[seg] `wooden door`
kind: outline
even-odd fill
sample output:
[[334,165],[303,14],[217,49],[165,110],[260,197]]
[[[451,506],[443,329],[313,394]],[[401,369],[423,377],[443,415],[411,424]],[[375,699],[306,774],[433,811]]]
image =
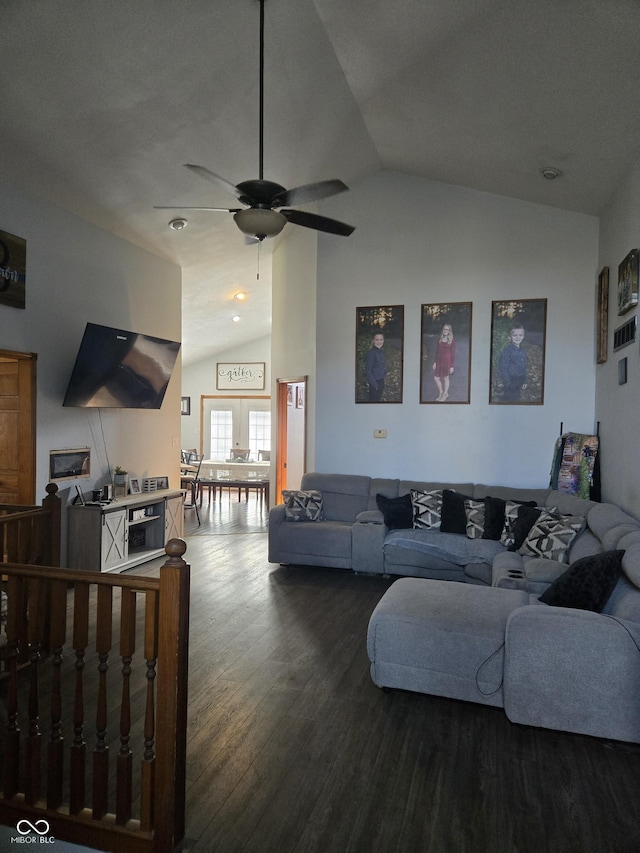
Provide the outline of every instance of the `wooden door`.
[[[272,503],[278,503],[281,499],[281,491],[289,487],[299,488],[299,481],[306,468],[306,438],[307,376],[288,379],[277,379],[278,386],[277,407],[276,472],[276,495]],[[292,483],[288,475],[289,466],[295,473],[296,483]]]
[[36,355],[0,350],[0,503],[33,505],[35,500],[36,368]]

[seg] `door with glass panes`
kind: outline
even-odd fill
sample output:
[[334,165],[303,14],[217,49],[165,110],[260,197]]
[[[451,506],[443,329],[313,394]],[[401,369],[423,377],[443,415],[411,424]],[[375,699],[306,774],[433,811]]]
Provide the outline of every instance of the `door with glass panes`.
[[269,397],[210,397],[203,400],[203,452],[205,458],[218,462],[230,461],[233,451],[249,450],[248,458],[252,461],[269,461],[271,446],[271,403]]

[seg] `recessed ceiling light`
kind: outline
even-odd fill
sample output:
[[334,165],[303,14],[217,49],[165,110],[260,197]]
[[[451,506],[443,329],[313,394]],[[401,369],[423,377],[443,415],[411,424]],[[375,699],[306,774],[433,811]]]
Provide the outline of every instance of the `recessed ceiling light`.
[[244,292],[239,292],[234,295],[235,300],[242,301],[247,298],[247,294]]
[[546,167],[541,170],[541,172],[544,178],[548,180],[554,180],[562,176],[562,172],[554,167]]
[[236,315],[232,317],[233,322],[239,322],[241,318],[240,317],[239,315]]
[[188,223],[186,219],[182,218],[177,218],[172,220],[168,223],[169,227],[173,230],[180,231],[187,227]]

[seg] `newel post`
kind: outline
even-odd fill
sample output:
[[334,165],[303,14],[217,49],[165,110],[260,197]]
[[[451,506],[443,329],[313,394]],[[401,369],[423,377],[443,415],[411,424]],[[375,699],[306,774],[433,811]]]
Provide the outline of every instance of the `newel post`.
[[182,558],[186,550],[186,543],[180,539],[171,539],[166,545],[165,550],[169,558],[160,570],[158,667],[157,684],[157,715],[155,805],[155,850],[170,852],[184,836],[185,825],[186,750],[190,573],[190,567]]
[[60,567],[61,545],[61,514],[62,502],[57,494],[58,490],[57,484],[53,483],[48,483],[46,490],[47,494],[42,502],[42,506],[48,510],[50,514],[50,549],[48,565],[55,567]]

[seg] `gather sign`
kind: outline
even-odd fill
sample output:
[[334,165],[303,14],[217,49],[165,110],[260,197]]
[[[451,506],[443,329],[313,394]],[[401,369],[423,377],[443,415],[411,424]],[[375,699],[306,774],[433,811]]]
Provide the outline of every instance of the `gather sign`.
[[243,363],[217,363],[216,368],[216,386],[218,390],[226,390],[234,388],[238,389],[263,390],[265,386],[265,362]]

